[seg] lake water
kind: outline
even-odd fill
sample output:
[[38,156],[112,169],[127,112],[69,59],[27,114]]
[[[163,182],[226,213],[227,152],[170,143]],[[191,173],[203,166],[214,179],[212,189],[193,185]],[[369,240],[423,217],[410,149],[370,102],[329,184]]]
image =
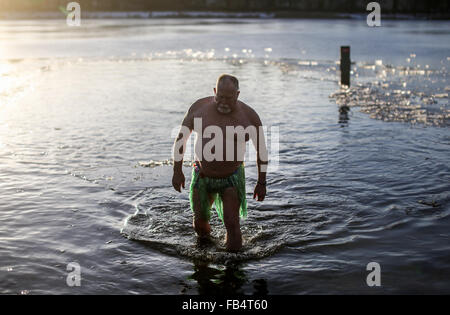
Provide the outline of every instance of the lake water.
[[[450,118],[448,73],[450,62],[450,23],[442,21],[384,21],[381,28],[369,28],[364,20],[164,19],[83,20],[81,28],[69,27],[61,20],[0,21],[0,294],[165,294],[240,293],[249,294],[360,293],[375,294],[398,293],[450,293],[450,160]],[[196,246],[187,191],[180,194],[171,189],[171,149],[175,131],[191,103],[212,93],[216,78],[225,71],[240,78],[241,99],[257,111],[268,131],[272,169],[268,176],[268,196],[262,204],[251,199],[256,177],[254,158],[246,164],[249,217],[241,223],[244,236],[244,249],[239,255],[222,252],[224,227],[213,214],[212,229],[218,246],[204,249]],[[339,88],[339,46],[352,46],[352,87],[346,91]],[[377,262],[381,268],[381,288],[366,285],[368,263]],[[69,287],[66,282],[72,261],[81,266],[81,287]],[[184,171],[189,183],[191,169],[187,162]],[[338,110],[343,105],[350,106],[348,111]]]

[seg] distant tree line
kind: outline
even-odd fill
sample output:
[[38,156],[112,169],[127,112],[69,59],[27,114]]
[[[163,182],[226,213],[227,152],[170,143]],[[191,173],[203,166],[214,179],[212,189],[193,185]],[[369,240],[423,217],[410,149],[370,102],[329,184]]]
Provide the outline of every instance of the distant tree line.
[[[365,12],[367,4],[372,1],[366,0],[0,0],[0,11],[51,11],[56,10],[61,6],[65,7],[69,2],[74,1],[78,2],[81,6],[82,10],[91,11],[241,11],[245,12],[254,11],[272,12],[281,11],[360,13]],[[407,14],[431,14],[435,13],[448,14],[450,7],[450,0],[378,0],[381,6],[382,12],[388,13]]]

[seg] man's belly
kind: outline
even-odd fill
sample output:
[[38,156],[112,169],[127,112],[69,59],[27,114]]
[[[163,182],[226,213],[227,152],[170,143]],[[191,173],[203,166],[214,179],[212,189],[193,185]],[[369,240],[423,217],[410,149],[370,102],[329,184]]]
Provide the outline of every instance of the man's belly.
[[197,137],[195,144],[195,160],[199,162],[201,168],[204,175],[208,177],[213,177],[220,178],[227,177],[235,172],[244,160],[245,159],[246,145],[246,141],[237,141],[233,138],[229,139],[223,139],[223,141],[216,142],[210,139],[205,139],[201,142],[199,142]]

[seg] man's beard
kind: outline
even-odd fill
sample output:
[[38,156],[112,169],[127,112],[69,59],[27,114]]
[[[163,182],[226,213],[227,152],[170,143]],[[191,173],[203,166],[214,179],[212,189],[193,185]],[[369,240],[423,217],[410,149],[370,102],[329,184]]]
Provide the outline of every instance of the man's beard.
[[232,111],[230,106],[225,104],[219,104],[221,103],[217,104],[217,109],[220,113],[224,114],[228,114]]

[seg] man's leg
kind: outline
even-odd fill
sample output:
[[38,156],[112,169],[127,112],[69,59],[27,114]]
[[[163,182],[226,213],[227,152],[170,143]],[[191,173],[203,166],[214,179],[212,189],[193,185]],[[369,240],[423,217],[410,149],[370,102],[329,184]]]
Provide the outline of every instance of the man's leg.
[[222,198],[224,210],[224,221],[227,232],[226,241],[226,246],[228,251],[235,252],[239,251],[242,247],[242,236],[240,228],[239,216],[240,202],[237,192],[236,188],[232,187],[227,187],[222,194]]
[[[200,200],[199,193],[198,189],[194,188],[193,196],[194,212],[193,225],[194,229],[199,237],[207,237],[210,235],[211,229],[209,222],[204,218],[202,216],[201,205]],[[213,195],[209,194],[208,193],[208,197],[210,201],[210,206],[211,206],[214,200]]]

